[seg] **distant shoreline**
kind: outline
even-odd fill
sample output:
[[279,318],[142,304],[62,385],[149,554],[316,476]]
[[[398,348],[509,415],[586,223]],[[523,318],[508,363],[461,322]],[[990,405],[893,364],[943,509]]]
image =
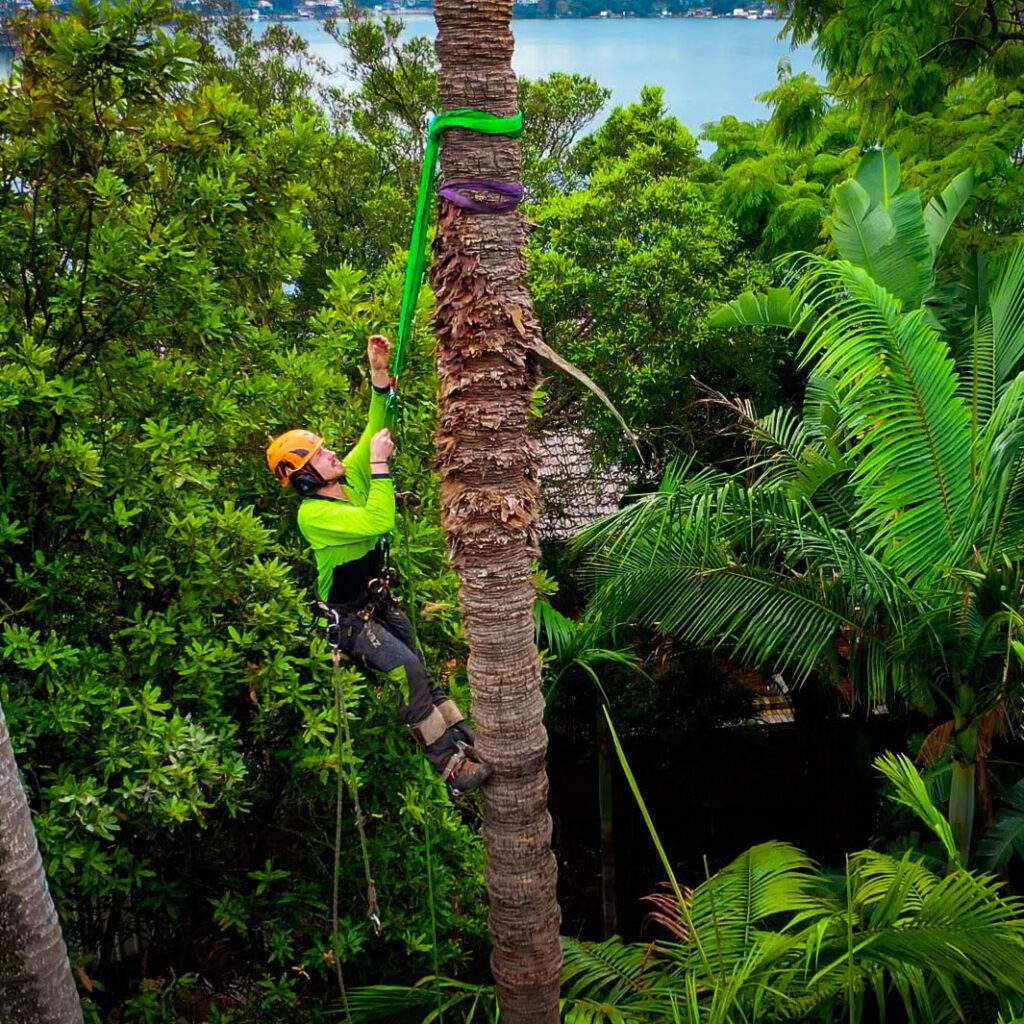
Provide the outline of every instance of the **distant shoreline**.
[[[572,22],[590,21],[594,22],[609,21],[662,21],[667,20],[680,21],[734,21],[738,22],[761,21],[785,21],[784,16],[770,17],[759,16],[755,18],[728,14],[712,15],[696,15],[687,13],[665,15],[615,14],[559,17],[555,16],[513,17],[513,22],[551,22],[555,21]],[[279,22],[298,21],[321,21],[338,15],[334,10],[328,9],[322,13],[312,14],[301,14],[297,12],[281,13],[261,13],[259,20]],[[388,15],[405,19],[433,20],[433,12],[420,8],[404,9],[370,10],[373,15]]]

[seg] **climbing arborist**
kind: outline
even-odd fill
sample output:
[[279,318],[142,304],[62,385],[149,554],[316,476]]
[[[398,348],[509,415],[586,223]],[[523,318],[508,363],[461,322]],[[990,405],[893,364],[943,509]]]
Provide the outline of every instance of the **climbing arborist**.
[[457,704],[442,690],[431,683],[408,617],[400,610],[391,592],[393,572],[386,564],[386,536],[395,526],[396,497],[388,463],[396,447],[389,431],[384,428],[389,380],[390,341],[376,334],[368,339],[367,353],[373,390],[367,424],[356,446],[342,459],[325,446],[323,439],[309,430],[292,430],[274,439],[267,450],[268,466],[283,486],[291,486],[303,497],[298,512],[298,528],[315,552],[318,571],[318,594],[325,611],[337,614],[337,644],[361,667],[385,674],[397,685],[401,712],[427,758],[457,796],[482,786],[493,770],[480,760],[473,748],[474,736]]

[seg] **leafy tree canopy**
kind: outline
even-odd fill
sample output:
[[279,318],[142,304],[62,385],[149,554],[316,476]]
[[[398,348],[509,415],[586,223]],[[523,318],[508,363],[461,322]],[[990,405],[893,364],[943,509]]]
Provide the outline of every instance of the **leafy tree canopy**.
[[[767,268],[750,256],[731,222],[717,207],[711,182],[715,174],[697,155],[695,139],[676,119],[665,114],[661,89],[645,88],[638,103],[614,110],[603,126],[580,143],[574,160],[587,174],[587,188],[543,200],[530,214],[537,227],[531,237],[532,285],[539,315],[552,344],[602,385],[633,427],[643,434],[648,456],[694,444],[699,417],[693,379],[723,381],[723,387],[774,395],[788,363],[784,344],[768,340],[742,343],[707,331],[705,316],[720,296],[733,294],[749,281],[767,281]],[[583,397],[588,425],[597,429],[604,452],[629,457],[617,423],[595,399]],[[552,380],[548,413],[555,418],[581,401],[577,386]]]
[[[203,39],[175,29],[173,11],[160,0],[120,5],[84,5],[73,15],[43,11],[15,22],[23,54],[0,93],[0,455],[4,468],[0,499],[0,688],[32,801],[46,865],[77,963],[94,985],[90,1014],[129,995],[138,978],[195,972],[258,980],[267,1020],[292,1019],[298,1002],[326,997],[334,952],[358,973],[400,971],[413,959],[430,964],[423,831],[426,815],[445,856],[432,866],[441,959],[453,964],[470,960],[483,936],[481,853],[478,842],[413,756],[388,695],[378,700],[358,673],[345,669],[355,717],[357,762],[344,767],[361,775],[388,939],[373,946],[361,906],[361,864],[343,857],[340,947],[330,950],[331,805],[338,762],[323,643],[312,638],[303,598],[312,570],[294,529],[294,502],[267,474],[263,451],[270,434],[302,423],[342,443],[359,431],[369,395],[362,366],[366,335],[395,321],[402,265],[388,252],[372,275],[319,248],[343,229],[325,197],[343,191],[369,165],[339,159],[366,144],[337,137],[297,84],[274,83],[277,54],[256,54],[244,34],[216,60]],[[404,565],[424,611],[420,634],[431,662],[464,679],[454,585],[432,504],[428,470],[434,383],[428,346],[416,344],[409,373],[399,470],[428,500]],[[324,292],[304,295],[306,314],[289,295],[313,257]],[[125,1012],[148,1020],[144,993]],[[349,820],[342,843],[355,848]]]

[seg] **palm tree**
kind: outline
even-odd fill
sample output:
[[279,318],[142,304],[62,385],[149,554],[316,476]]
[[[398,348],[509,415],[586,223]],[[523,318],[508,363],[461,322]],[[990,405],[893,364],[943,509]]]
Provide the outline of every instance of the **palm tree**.
[[742,403],[736,405],[753,457],[741,473],[696,472],[684,465],[667,474],[659,490],[592,529],[586,540],[597,552],[598,602],[618,617],[649,623],[700,645],[725,645],[746,660],[786,672],[798,683],[814,673],[835,684],[848,677],[872,703],[902,696],[939,723],[921,751],[928,758],[951,750],[953,761],[949,811],[961,857],[967,861],[973,827],[975,791],[994,732],[1018,716],[1023,676],[1014,641],[1021,631],[1024,569],[1024,247],[1011,256],[995,281],[942,289],[934,266],[942,239],[970,191],[963,175],[924,210],[917,192],[898,193],[898,165],[888,153],[866,157],[855,178],[838,189],[833,239],[843,259],[801,256],[795,287],[738,298],[717,320],[723,323],[783,324],[803,336],[802,353],[811,370],[802,417],[783,409],[761,419]]
[[[496,770],[483,795],[493,972],[504,1019],[511,1024],[557,1021],[561,959],[555,861],[552,853],[540,663],[534,639],[531,563],[536,551],[538,455],[527,434],[531,398],[539,376],[531,346],[540,336],[525,279],[525,220],[519,212],[475,216],[446,203],[439,216],[432,279],[437,301],[435,318],[441,390],[436,462],[442,476],[440,493],[452,564],[459,576],[479,751]],[[439,0],[435,5],[441,96],[445,109],[477,108],[502,116],[517,112],[516,78],[512,70],[511,0]],[[516,140],[453,129],[446,134],[441,155],[445,179],[520,181],[521,155]]]
[[[669,939],[627,944],[616,938],[597,944],[565,939],[563,1019],[569,1024],[739,1024],[796,1020],[833,1024],[886,1017],[885,1011],[898,1002],[909,1024],[947,1024],[967,1020],[1017,1019],[1024,1003],[1024,904],[1001,893],[998,880],[962,868],[949,824],[931,802],[923,780],[907,757],[886,755],[875,764],[893,785],[893,799],[910,808],[935,834],[955,866],[946,874],[932,869],[923,855],[910,851],[897,856],[867,849],[850,855],[841,874],[825,872],[789,843],[767,842],[751,848],[692,890],[679,886],[613,730],[618,756],[670,879],[670,891],[650,897],[656,908],[651,918],[668,931]],[[429,977],[414,987],[375,986],[356,991],[351,1004],[355,1022],[436,1020],[437,989],[443,993],[445,1015],[468,1024],[493,1024],[493,994],[485,986]]]
[[28,805],[20,779],[3,710],[0,705],[0,1019],[7,1024],[81,1024],[83,1017],[56,911],[49,893]]
[[614,812],[610,739],[602,709],[609,703],[598,672],[600,666],[617,666],[643,675],[639,660],[628,647],[616,646],[614,634],[597,614],[587,614],[575,620],[563,615],[546,601],[540,600],[534,605],[538,641],[545,649],[545,675],[551,680],[545,692],[545,704],[550,707],[553,695],[564,678],[578,672],[586,677],[594,686],[598,794],[601,846],[601,892],[604,935],[609,937],[618,931],[615,871]]

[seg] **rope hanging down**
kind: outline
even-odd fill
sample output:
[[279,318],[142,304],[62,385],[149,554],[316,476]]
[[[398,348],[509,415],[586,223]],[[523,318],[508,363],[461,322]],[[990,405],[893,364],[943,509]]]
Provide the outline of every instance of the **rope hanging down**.
[[[520,137],[523,130],[523,118],[521,112],[507,118],[477,110],[465,108],[434,116],[429,124],[408,255],[400,315],[391,370],[392,388],[389,398],[389,414],[393,413],[395,394],[394,382],[403,372],[425,265],[426,244],[438,167],[441,133],[450,128],[461,128],[486,134]],[[440,192],[443,197],[472,212],[508,212],[522,200],[522,186],[507,182],[458,180],[446,183]],[[494,202],[480,202],[467,193],[475,191],[491,192],[504,198]]]

